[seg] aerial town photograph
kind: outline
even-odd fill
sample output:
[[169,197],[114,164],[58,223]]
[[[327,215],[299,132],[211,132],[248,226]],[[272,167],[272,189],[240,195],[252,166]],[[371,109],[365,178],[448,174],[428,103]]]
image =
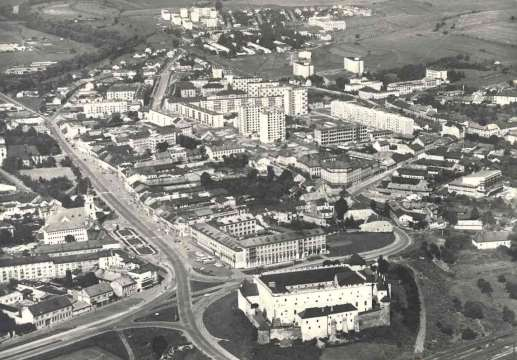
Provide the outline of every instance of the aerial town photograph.
[[517,0],[0,0],[0,360],[517,360]]

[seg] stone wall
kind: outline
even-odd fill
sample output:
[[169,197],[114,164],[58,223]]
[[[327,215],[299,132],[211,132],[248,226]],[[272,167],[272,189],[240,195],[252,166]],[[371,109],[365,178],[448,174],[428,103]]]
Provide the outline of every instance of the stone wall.
[[367,328],[383,326],[390,326],[390,306],[386,304],[383,308],[362,313],[358,314],[359,327],[360,331]]

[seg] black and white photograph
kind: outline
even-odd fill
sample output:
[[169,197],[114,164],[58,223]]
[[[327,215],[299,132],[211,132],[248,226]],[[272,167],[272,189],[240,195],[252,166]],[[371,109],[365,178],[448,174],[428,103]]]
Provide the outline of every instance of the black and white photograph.
[[517,360],[517,0],[0,0],[0,360]]

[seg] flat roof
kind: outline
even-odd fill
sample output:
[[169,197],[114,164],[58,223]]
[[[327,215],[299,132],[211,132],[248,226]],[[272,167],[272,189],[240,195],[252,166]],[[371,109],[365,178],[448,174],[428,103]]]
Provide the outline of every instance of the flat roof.
[[242,247],[246,248],[260,246],[269,244],[287,242],[305,238],[307,237],[324,235],[326,233],[321,229],[311,229],[309,230],[302,230],[283,233],[267,235],[249,238],[240,241],[239,243]]

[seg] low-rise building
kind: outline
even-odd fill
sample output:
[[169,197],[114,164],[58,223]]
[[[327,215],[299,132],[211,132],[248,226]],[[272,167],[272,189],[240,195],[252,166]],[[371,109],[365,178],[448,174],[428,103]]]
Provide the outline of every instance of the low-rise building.
[[130,296],[138,292],[138,286],[136,282],[132,278],[128,276],[123,275],[111,282],[111,288],[113,289],[113,293],[118,297],[121,298]]
[[82,301],[91,305],[95,307],[99,307],[105,305],[111,301],[113,297],[113,290],[110,284],[102,282],[101,283],[90,286],[83,289],[77,292],[76,296],[78,301]]
[[492,194],[503,189],[503,183],[502,172],[499,170],[484,170],[458,178],[448,184],[448,192],[475,197],[477,198],[491,195]]
[[66,295],[56,296],[32,305],[22,308],[20,312],[22,323],[30,323],[36,326],[37,329],[48,327],[54,324],[68,320],[73,316],[73,307],[71,302]]
[[67,209],[62,208],[54,212],[46,219],[46,223],[43,229],[43,243],[50,245],[66,243],[68,241],[75,241],[79,242],[88,241],[88,236],[87,232],[89,220],[84,207]]
[[509,248],[511,247],[511,241],[509,237],[511,233],[507,231],[484,231],[479,233],[472,239],[472,243],[475,248],[482,250],[495,249],[501,246]]
[[218,161],[223,160],[223,157],[228,157],[232,155],[246,152],[246,150],[243,146],[236,143],[231,143],[218,146],[206,146],[206,153],[209,159]]
[[345,70],[357,75],[360,77],[363,74],[364,70],[364,60],[358,57],[344,57],[344,68]]

